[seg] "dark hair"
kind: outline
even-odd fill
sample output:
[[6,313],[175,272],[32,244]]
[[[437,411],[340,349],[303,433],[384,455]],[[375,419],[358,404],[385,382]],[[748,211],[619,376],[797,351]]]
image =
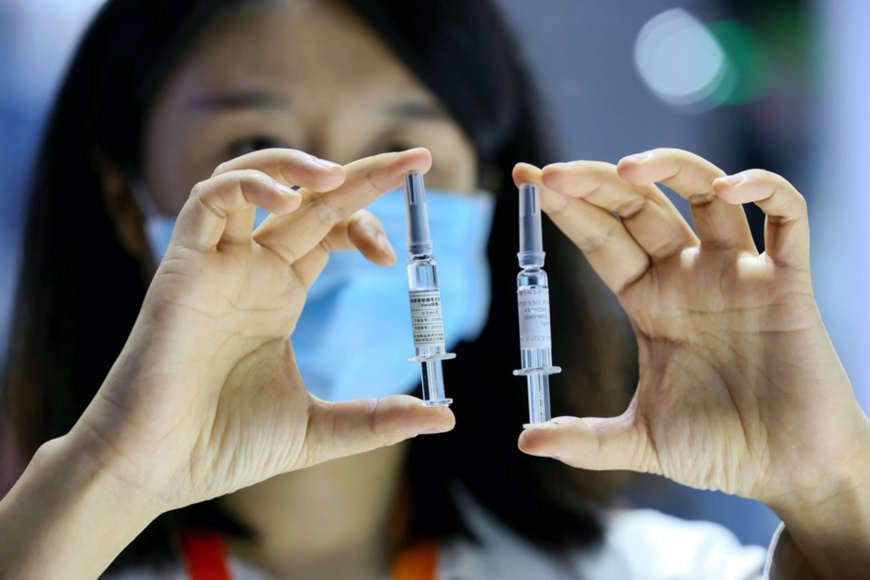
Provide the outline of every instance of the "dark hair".
[[[512,249],[516,246],[517,202],[509,171],[518,160],[540,165],[553,161],[529,78],[497,8],[488,2],[455,0],[410,3],[403,0],[348,0],[343,2],[373,28],[451,113],[475,146],[483,172],[502,177],[489,248],[493,294],[488,324],[479,339],[458,346],[459,357],[444,369],[455,398],[456,428],[452,434],[413,440],[409,461],[411,537],[444,537],[464,530],[448,491],[457,481],[519,534],[544,547],[581,546],[600,540],[602,531],[591,506],[608,498],[609,479],[519,453],[514,442],[521,424],[527,420],[525,383],[510,374],[518,363],[518,334],[514,291],[517,266]],[[124,343],[141,304],[146,285],[140,262],[121,248],[101,196],[100,174],[93,156],[99,149],[124,166],[138,166],[147,111],[164,80],[205,27],[221,14],[252,2],[241,0],[112,0],[103,8],[83,38],[60,91],[43,140],[34,175],[6,386],[19,440],[28,458],[43,441],[67,433],[95,394]],[[625,409],[635,374],[626,323],[580,254],[550,222],[545,219],[545,239],[555,315],[554,354],[564,373],[553,380],[553,409],[555,414],[614,415]],[[180,521],[240,531],[211,501],[159,518],[125,553],[125,558],[168,550],[167,532]],[[120,304],[110,314],[102,311],[106,304]],[[86,215],[87,224],[68,218]]]

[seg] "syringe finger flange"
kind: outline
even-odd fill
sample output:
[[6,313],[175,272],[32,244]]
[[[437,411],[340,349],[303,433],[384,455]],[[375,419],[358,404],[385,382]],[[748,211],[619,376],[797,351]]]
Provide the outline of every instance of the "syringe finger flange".
[[456,353],[436,353],[434,354],[420,355],[418,356],[410,357],[406,360],[409,362],[416,362],[416,363],[440,360],[448,360],[456,358]]
[[558,374],[562,371],[561,367],[555,366],[542,366],[544,367],[539,367],[520,369],[512,371],[514,376],[546,375]]
[[453,400],[452,398],[443,398],[445,399],[431,400],[424,400],[422,403],[423,406],[431,407],[438,406],[448,406],[452,404]]

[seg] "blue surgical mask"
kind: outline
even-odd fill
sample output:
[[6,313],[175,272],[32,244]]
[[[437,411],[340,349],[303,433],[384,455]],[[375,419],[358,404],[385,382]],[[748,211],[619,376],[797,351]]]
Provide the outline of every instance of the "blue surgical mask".
[[[387,193],[366,208],[380,220],[399,257],[395,266],[385,268],[368,262],[359,252],[332,252],[326,266],[309,291],[303,311],[291,338],[298,367],[309,392],[322,399],[339,401],[412,392],[420,380],[419,364],[407,362],[407,358],[414,355],[405,260],[406,229],[403,191],[398,189]],[[447,350],[452,350],[459,342],[476,339],[485,324],[490,300],[490,277],[486,251],[494,204],[493,195],[485,192],[469,195],[431,189],[426,192],[434,257],[437,261]],[[146,211],[146,234],[155,257],[162,258],[168,246],[175,219]],[[254,228],[269,214],[258,207]]]

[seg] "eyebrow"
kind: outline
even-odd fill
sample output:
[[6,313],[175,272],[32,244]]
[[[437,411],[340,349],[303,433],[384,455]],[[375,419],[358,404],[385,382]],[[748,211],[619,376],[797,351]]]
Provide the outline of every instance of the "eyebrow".
[[196,109],[219,109],[226,110],[249,109],[267,109],[272,110],[279,109],[283,110],[290,108],[291,104],[290,100],[274,93],[258,91],[245,91],[228,93],[212,94],[193,100],[191,106]]
[[[212,94],[193,100],[191,106],[196,109],[220,109],[225,110],[254,109],[285,110],[291,107],[291,101],[285,97],[270,92],[254,91]],[[409,102],[388,105],[385,112],[392,117],[404,119],[445,119],[450,117],[437,103],[425,102]]]
[[388,116],[405,119],[444,119],[449,118],[448,114],[439,106],[435,103],[425,102],[405,102],[390,105],[386,109]]

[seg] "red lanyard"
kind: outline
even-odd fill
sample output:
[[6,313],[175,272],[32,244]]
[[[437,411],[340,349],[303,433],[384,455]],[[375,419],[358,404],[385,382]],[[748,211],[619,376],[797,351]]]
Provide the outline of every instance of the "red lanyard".
[[[231,580],[224,542],[220,535],[212,532],[187,532],[182,535],[182,545],[185,564],[191,580]],[[392,566],[392,580],[431,580],[435,578],[437,567],[437,545],[433,542],[423,542],[405,549],[398,554]]]
[[225,552],[225,548],[222,537],[216,533],[206,532],[197,532],[185,531],[181,536],[184,559],[191,580],[230,580],[229,570]]
[[397,554],[392,566],[393,580],[432,580],[436,577],[438,553],[438,545],[434,542],[421,542],[404,549]]

